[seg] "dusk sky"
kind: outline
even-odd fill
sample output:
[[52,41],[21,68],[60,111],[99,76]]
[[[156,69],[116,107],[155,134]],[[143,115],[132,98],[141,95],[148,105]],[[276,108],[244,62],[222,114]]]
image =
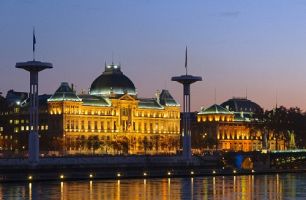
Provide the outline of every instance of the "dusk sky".
[[201,106],[207,107],[215,103],[215,89],[216,91],[216,103],[221,103],[232,97],[245,97],[247,92],[247,97],[268,110],[274,107],[278,95],[278,104],[288,107],[297,106],[306,111],[306,1],[302,0],[165,0],[54,0],[50,1],[36,0],[0,0],[0,91],[5,95],[8,90],[29,91],[29,73],[15,68],[15,63],[32,60],[32,30],[34,25],[36,30],[36,60],[54,63],[54,69],[40,73],[40,94],[54,92],[62,82],[74,83],[78,92],[82,90],[87,91],[94,79],[104,71],[104,62],[111,63],[121,63],[122,70],[135,84],[139,97],[153,97],[156,91],[167,88],[181,104],[182,86],[175,82],[171,82],[171,77],[184,74],[185,45],[188,45],[188,66],[190,74],[204,77],[202,82],[192,84],[192,110],[199,110]]

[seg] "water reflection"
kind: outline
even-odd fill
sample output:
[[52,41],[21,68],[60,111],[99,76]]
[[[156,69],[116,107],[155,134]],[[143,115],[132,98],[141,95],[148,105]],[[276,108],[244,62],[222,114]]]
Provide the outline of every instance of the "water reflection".
[[240,199],[244,200],[251,199],[305,199],[306,195],[306,174],[277,174],[275,175],[260,175],[238,176],[228,176],[180,178],[146,179],[124,180],[103,180],[51,182],[15,183],[0,184],[0,199],[60,199],[64,200],[69,199],[129,199],[133,200],[144,199],[152,200],[159,199],[234,199]]

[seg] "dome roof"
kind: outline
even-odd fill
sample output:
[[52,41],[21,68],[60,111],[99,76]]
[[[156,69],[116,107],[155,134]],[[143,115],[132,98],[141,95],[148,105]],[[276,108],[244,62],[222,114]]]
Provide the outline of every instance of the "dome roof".
[[91,85],[90,90],[90,94],[93,95],[99,95],[109,97],[113,95],[117,96],[120,95],[127,93],[130,95],[136,96],[136,89],[132,81],[120,71],[120,66],[111,64],[113,65],[108,65],[105,67],[105,71],[100,76],[95,79]]
[[245,98],[232,98],[221,104],[221,106],[229,110],[229,111],[236,112],[246,112],[255,113],[261,111],[262,109],[259,105],[252,101]]

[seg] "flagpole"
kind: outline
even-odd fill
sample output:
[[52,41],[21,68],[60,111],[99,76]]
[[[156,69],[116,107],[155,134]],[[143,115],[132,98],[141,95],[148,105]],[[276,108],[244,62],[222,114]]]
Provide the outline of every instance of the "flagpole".
[[185,66],[186,74],[187,76],[187,71],[188,73],[187,68],[187,47],[186,45],[185,56]]
[[36,42],[35,31],[35,27],[33,27],[33,42],[32,40],[33,44],[32,48],[33,52],[33,61],[35,61],[35,46]]

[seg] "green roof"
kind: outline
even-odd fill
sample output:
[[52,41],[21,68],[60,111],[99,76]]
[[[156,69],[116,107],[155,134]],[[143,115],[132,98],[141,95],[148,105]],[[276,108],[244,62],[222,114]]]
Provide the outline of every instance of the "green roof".
[[79,96],[82,100],[83,101],[83,105],[88,106],[101,106],[106,107],[111,106],[111,102],[107,99],[103,97],[99,96],[91,95],[85,94],[87,95],[79,95]]
[[203,115],[208,114],[234,114],[228,110],[227,109],[220,106],[220,105],[215,104],[206,109],[202,109],[198,114],[205,114]]
[[67,82],[62,82],[60,86],[56,91],[48,100],[49,101],[81,101],[81,99],[77,96],[73,90],[69,85]]
[[238,121],[243,122],[241,121],[247,122],[251,121],[253,118],[250,112],[234,112],[234,121]]
[[112,65],[107,65],[105,66],[105,70],[100,76],[95,79],[91,85],[90,90],[90,94],[93,95],[105,96],[108,97],[114,95],[116,96],[121,95],[127,93],[134,96],[137,94],[136,89],[132,81],[126,76],[122,73],[121,68],[119,65],[110,64]]
[[156,99],[152,98],[147,98],[149,99],[139,99],[139,102],[138,107],[144,109],[164,109],[164,107],[157,102]]
[[168,90],[162,90],[162,91],[159,97],[160,104],[164,106],[180,106],[174,99]]

